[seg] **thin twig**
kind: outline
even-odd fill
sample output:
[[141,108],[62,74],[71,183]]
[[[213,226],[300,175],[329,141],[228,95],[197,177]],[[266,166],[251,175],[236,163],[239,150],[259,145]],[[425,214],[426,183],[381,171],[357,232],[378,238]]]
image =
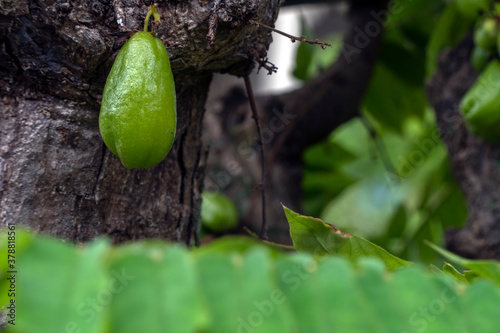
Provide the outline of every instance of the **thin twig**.
[[284,32],[267,25],[256,21],[252,19],[248,21],[252,24],[266,28],[271,30],[272,31],[282,35],[290,39],[293,43],[297,41],[310,44],[313,45],[320,45],[321,49],[326,49],[327,46],[332,48],[332,45],[328,43],[324,42],[319,42],[317,39],[313,41],[309,40],[304,36],[297,37]]
[[248,75],[244,77],[246,89],[250,104],[252,112],[252,114],[256,124],[259,141],[259,145],[261,154],[261,170],[262,178],[261,176],[262,197],[262,225],[259,237],[262,239],[267,239],[267,226],[266,213],[265,186],[265,169],[264,150],[262,138],[261,129],[260,119],[258,115],[256,103],[250,79]]
[[259,73],[261,68],[265,68],[268,72],[268,75],[272,75],[272,74],[277,72],[278,68],[272,63],[271,63],[267,57],[263,58],[262,59],[257,51],[258,50],[253,50],[251,54],[252,54],[252,59],[257,62],[259,66],[257,71],[257,75]]
[[278,68],[272,63],[269,61],[267,57],[266,58],[260,59],[256,59],[256,61],[259,65],[258,70],[257,68],[257,73],[259,73],[260,69],[263,68],[267,70],[268,71],[268,75],[272,75],[272,74],[277,72]]

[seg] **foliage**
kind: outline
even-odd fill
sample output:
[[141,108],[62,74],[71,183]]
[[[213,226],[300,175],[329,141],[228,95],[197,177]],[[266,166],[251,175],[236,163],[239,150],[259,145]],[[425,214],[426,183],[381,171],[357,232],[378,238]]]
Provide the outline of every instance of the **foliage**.
[[[475,265],[474,261],[457,260],[471,269],[475,276],[472,282],[447,263],[442,271],[435,267],[430,272],[418,265],[410,265],[361,238],[345,234],[319,220],[301,216],[285,208],[296,248],[309,251],[320,242],[325,250],[313,255],[306,252],[285,253],[251,239],[223,238],[205,247],[190,251],[182,246],[153,240],[112,247],[107,239],[99,239],[84,246],[77,246],[18,230],[17,244],[19,265],[16,325],[7,327],[10,333],[83,332],[279,332],[418,332],[424,329],[428,332],[462,331],[495,332],[500,322],[500,265],[491,263],[487,275],[483,265]],[[5,261],[1,263],[0,295],[5,296],[9,286],[5,276],[7,269]],[[6,255],[6,236],[2,235],[1,252]],[[2,298],[2,306],[9,300]]]
[[425,238],[437,243],[441,243],[443,230],[451,226],[457,227],[464,223],[466,216],[465,199],[452,177],[445,148],[441,142],[431,114],[427,111],[424,122],[414,118],[406,123],[405,134],[383,131],[374,139],[361,119],[356,119],[342,126],[333,133],[328,140],[313,147],[304,154],[305,170],[303,183],[304,193],[304,207],[307,214],[318,216],[346,231],[376,242],[390,251],[410,260],[431,262],[436,260],[435,253],[422,243]]
[[[354,233],[376,243],[405,258],[414,261],[434,262],[438,261],[436,253],[422,243],[425,238],[439,244],[444,240],[443,231],[451,226],[460,227],[465,222],[467,214],[463,195],[452,177],[446,151],[437,128],[433,111],[429,106],[425,93],[425,80],[435,73],[439,55],[444,49],[452,47],[474,28],[474,24],[481,14],[478,10],[464,10],[471,7],[483,8],[488,1],[473,3],[467,0],[451,2],[425,0],[421,1],[403,2],[388,18],[380,52],[364,102],[362,116],[336,129],[327,140],[309,149],[304,155],[303,201],[306,213],[323,219],[334,224],[349,233]],[[294,73],[299,79],[308,80],[312,75],[320,72],[327,64],[318,65],[314,53],[322,53],[321,48],[311,49],[301,46],[297,54],[297,67]],[[298,75],[304,67],[308,69],[310,76]],[[452,130],[457,124],[450,120],[449,126]],[[337,58],[331,56],[330,65]]]

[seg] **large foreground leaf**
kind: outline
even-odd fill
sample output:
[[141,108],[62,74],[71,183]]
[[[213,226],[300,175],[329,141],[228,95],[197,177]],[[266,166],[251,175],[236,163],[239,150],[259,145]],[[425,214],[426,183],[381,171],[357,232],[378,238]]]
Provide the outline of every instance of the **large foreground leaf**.
[[[82,249],[49,239],[43,238],[37,238],[24,248],[17,255],[18,268],[15,283],[17,311],[15,325],[12,331],[29,333],[34,332],[104,332],[107,326],[107,314],[109,301],[109,275],[104,265],[104,260],[109,250],[108,242],[103,239]],[[6,279],[2,276],[2,282]]]
[[7,332],[39,333],[62,332],[205,332],[270,332],[326,332],[381,332],[479,332],[484,333],[497,332],[500,324],[500,287],[481,277],[470,284],[456,284],[449,275],[429,273],[419,265],[409,266],[388,273],[379,259],[367,258],[358,260],[355,265],[340,256],[324,256],[319,260],[307,253],[279,254],[260,244],[233,251],[226,244],[222,247],[215,243],[216,250],[191,250],[157,241],[142,242],[113,248],[105,241],[99,241],[81,248],[51,240],[36,237],[18,253],[19,265],[16,326],[7,325]]

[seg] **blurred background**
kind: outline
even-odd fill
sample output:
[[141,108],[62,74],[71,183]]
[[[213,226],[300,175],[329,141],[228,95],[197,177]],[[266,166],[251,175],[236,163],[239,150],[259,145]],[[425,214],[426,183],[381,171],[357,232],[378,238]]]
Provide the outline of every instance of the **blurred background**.
[[[421,1],[406,4],[398,14],[392,16],[383,38],[378,59],[368,85],[359,115],[337,127],[326,139],[307,148],[302,155],[302,165],[300,213],[320,218],[346,232],[367,238],[396,255],[412,261],[435,262],[436,253],[423,243],[424,239],[443,245],[445,230],[450,227],[460,227],[465,223],[467,215],[465,200],[451,173],[446,149],[440,139],[434,112],[430,107],[425,92],[425,82],[432,70],[429,59],[437,57],[429,51],[435,27],[446,4],[442,2]],[[325,51],[317,45],[293,42],[274,32],[268,58],[279,70],[271,75],[264,69],[254,71],[251,78],[256,95],[261,96],[285,94],[303,86],[330,67],[341,55],[343,35],[348,26],[347,15],[348,6],[342,2],[330,4],[309,4],[283,7],[275,27],[289,34],[332,44]],[[217,75],[212,82],[205,121],[205,142],[210,148],[208,168],[205,185],[206,191],[226,193],[238,207],[240,215],[238,232],[244,233],[242,225],[258,232],[261,217],[256,213],[249,218],[249,211],[258,211],[260,206],[253,203],[261,192],[256,190],[260,172],[257,165],[248,171],[244,162],[236,163],[238,153],[236,148],[246,137],[239,135],[225,135],[228,119],[238,114],[245,119],[243,133],[254,126],[249,108],[228,111],[228,100],[244,93],[243,79],[225,75]],[[268,235],[272,240],[289,244],[286,220],[273,221],[272,212]],[[230,132],[238,128],[241,120],[229,121]],[[234,154],[226,156],[233,146]],[[284,200],[271,195],[271,200]]]

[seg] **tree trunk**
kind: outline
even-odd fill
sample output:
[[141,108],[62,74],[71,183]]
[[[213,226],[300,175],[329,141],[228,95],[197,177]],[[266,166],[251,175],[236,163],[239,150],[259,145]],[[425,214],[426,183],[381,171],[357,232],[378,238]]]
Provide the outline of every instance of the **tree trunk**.
[[0,171],[2,175],[0,197],[2,224],[15,223],[71,240],[85,241],[106,233],[118,242],[134,239],[158,237],[192,244],[198,231],[200,194],[202,190],[206,155],[201,143],[201,130],[205,103],[212,72],[221,71],[237,75],[247,75],[255,60],[264,57],[271,39],[269,32],[248,23],[250,19],[272,25],[279,10],[280,0],[168,1],[160,3],[161,24],[152,26],[169,51],[176,84],[178,122],[177,135],[172,150],[164,161],[154,168],[127,170],[104,145],[98,131],[99,102],[106,78],[120,45],[125,42],[128,32],[141,29],[150,1],[117,0],[111,3],[96,1],[12,1],[0,4],[0,81],[2,121],[0,125]]
[[473,135],[466,128],[459,110],[459,103],[464,95],[477,78],[477,74],[471,66],[469,59],[473,46],[472,37],[470,36],[454,49],[443,54],[438,67],[438,71],[429,86],[428,91],[429,98],[435,110],[442,139],[448,148],[449,156],[455,177],[466,198],[468,211],[468,220],[466,226],[459,230],[449,230],[446,235],[446,243],[449,250],[468,258],[495,259],[500,260],[500,170],[499,166],[500,158],[500,146],[486,143]]

